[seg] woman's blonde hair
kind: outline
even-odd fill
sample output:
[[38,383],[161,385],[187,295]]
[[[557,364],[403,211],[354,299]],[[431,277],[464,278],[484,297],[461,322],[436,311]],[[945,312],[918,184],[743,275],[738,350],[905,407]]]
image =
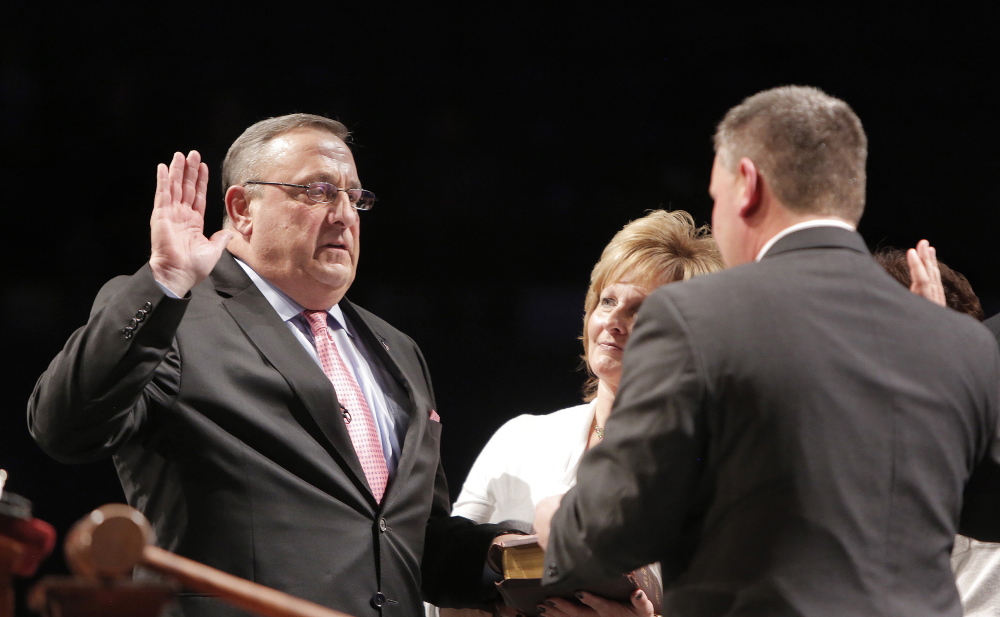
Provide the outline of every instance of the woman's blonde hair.
[[690,214],[682,210],[674,211],[655,210],[643,217],[631,222],[616,234],[605,248],[591,275],[589,288],[586,296],[582,338],[584,349],[583,360],[589,376],[584,386],[584,401],[591,401],[596,395],[598,379],[593,373],[588,361],[589,346],[587,331],[590,317],[597,307],[601,293],[607,286],[627,279],[630,284],[654,288],[667,283],[686,280],[698,275],[719,271],[724,267],[720,254],[708,226],[696,227]]

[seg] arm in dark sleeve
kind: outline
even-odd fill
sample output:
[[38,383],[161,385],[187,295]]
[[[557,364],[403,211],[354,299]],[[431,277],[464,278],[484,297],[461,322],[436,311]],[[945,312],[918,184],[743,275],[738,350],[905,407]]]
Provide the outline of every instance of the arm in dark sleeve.
[[[491,604],[498,598],[494,583],[500,579],[486,564],[486,558],[493,538],[508,531],[495,524],[478,524],[462,517],[447,516],[448,494],[446,486],[444,492],[444,511],[440,510],[437,488],[431,519],[428,524],[422,567],[424,599],[440,607],[478,607]],[[443,470],[439,468],[439,487],[444,478]]]
[[584,456],[577,477],[577,486],[566,494],[553,518],[543,582],[578,587],[585,582],[608,578],[658,560],[662,563],[664,585],[685,566],[688,555],[685,531],[702,475],[705,441],[704,410],[706,394],[701,371],[682,319],[666,295],[657,292],[649,297],[641,308],[625,354],[623,374],[615,405],[607,426],[605,440]]
[[989,329],[996,339],[1000,342],[1000,313],[987,319],[983,322],[985,326]]
[[[959,525],[959,533],[984,542],[1000,542],[1000,423],[999,422],[991,433],[986,455],[973,471],[964,491],[963,504]],[[987,371],[987,380],[992,379],[992,383],[987,384],[990,397],[985,401],[986,417],[1000,420],[1000,393],[1000,361],[995,356],[991,371]],[[1000,322],[993,318],[996,323]]]
[[185,299],[172,299],[166,296],[154,280],[147,264],[132,277],[119,277],[107,283],[97,296],[87,324],[76,331],[37,382],[28,404],[28,424],[30,433],[45,452],[62,462],[86,462],[109,456],[139,431],[145,422],[149,405],[155,400],[166,401],[175,396],[179,382],[179,359],[172,341],[189,301]]
[[959,533],[984,542],[1000,542],[1000,465],[989,456],[974,471],[964,491],[964,498],[959,527]]
[[[487,553],[493,539],[504,531],[500,526],[489,524],[477,524],[466,518],[450,516],[450,495],[444,469],[439,459],[436,472],[433,500],[425,537],[425,543],[421,566],[422,578],[422,590],[425,600],[440,607],[474,607],[492,604],[497,596],[493,578],[486,564]],[[429,371],[418,347],[416,350],[428,391],[433,401],[433,393]]]

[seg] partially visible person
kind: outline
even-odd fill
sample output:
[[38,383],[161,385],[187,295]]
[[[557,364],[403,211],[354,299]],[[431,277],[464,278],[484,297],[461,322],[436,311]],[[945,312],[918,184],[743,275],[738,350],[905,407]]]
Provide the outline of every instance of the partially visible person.
[[875,251],[872,256],[891,276],[913,292],[923,296],[938,304],[969,315],[979,321],[983,321],[984,313],[979,300],[966,277],[936,259],[936,250],[925,240],[921,240],[915,249],[904,251],[891,247],[885,247]]
[[[584,361],[589,376],[584,388],[584,403],[545,415],[521,415],[505,423],[492,437],[474,463],[451,513],[478,522],[499,523],[506,527],[515,521],[527,528],[532,523],[537,502],[548,495],[564,493],[575,484],[577,466],[584,453],[603,439],[604,431],[619,385],[624,350],[631,334],[635,314],[649,293],[661,285],[720,270],[723,266],[718,250],[706,227],[697,227],[688,212],[659,210],[628,224],[612,238],[592,272],[584,306],[583,335]],[[586,593],[583,600],[601,616],[618,609],[618,605]],[[574,615],[579,608],[564,600],[552,599],[554,606],[545,606],[545,615]],[[632,609],[639,615],[652,615],[652,606],[646,598],[635,598]]]
[[[994,335],[1000,344],[1000,314],[984,319],[984,313],[977,297],[973,292],[966,278],[959,273],[952,271],[946,266],[939,272],[931,265],[937,263],[935,250],[923,239],[915,249],[909,249],[906,253],[906,262],[909,267],[901,270],[897,254],[892,256],[893,265],[891,270],[883,263],[889,273],[905,285],[909,285],[911,290],[937,303],[966,313],[981,321]],[[941,283],[940,276],[950,276],[949,271],[956,275],[957,279],[951,281],[953,297],[936,296],[933,287]],[[945,288],[942,288],[940,293],[945,293]],[[938,281],[933,279],[938,275]]]
[[[923,239],[916,248],[904,252],[894,248],[879,249],[873,255],[878,263],[901,284],[937,303],[982,321],[983,313],[979,300],[965,276],[936,259],[936,251]],[[980,541],[963,535],[957,535],[951,557],[951,562],[962,603],[965,617],[995,617],[1000,614],[1000,543]]]
[[995,340],[976,322],[916,296],[894,282],[872,259],[856,227],[865,206],[867,139],[858,118],[847,104],[814,88],[790,86],[757,93],[729,111],[715,132],[716,153],[709,190],[714,201],[711,229],[729,269],[651,293],[637,316],[606,438],[581,460],[577,484],[561,500],[542,500],[535,514],[541,542],[547,542],[545,582],[575,586],[654,560],[662,563],[665,616],[958,617],[963,613],[950,567],[950,549],[959,528],[983,540],[1000,533],[1000,511],[978,510],[968,519],[969,492],[962,493],[976,467],[1000,454],[996,435],[1000,406],[1000,356]]

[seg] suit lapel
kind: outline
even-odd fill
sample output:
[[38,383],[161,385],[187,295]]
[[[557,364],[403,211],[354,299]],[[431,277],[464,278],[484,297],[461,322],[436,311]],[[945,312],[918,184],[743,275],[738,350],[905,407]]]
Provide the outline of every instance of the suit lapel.
[[270,304],[227,251],[212,272],[212,280],[218,293],[223,297],[222,303],[247,337],[261,353],[282,375],[301,401],[317,427],[330,445],[327,449],[343,468],[353,475],[374,506],[374,500],[345,424],[337,411],[339,406],[332,384],[294,336]]

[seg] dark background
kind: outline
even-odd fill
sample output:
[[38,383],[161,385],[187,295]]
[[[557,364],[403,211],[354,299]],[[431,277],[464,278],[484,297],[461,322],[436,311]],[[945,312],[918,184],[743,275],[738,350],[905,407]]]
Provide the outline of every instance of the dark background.
[[[709,222],[711,203],[707,196],[714,126],[727,109],[760,89],[792,83],[814,85],[850,102],[866,126],[870,141],[868,211],[859,228],[870,246],[908,246],[929,237],[942,260],[967,275],[990,315],[1000,310],[1000,285],[994,261],[1000,133],[996,105],[999,9],[961,10],[957,4],[887,10],[876,4],[818,3],[781,12],[746,3],[741,10],[657,4],[656,8],[492,5],[316,5],[154,5],[133,9],[101,2],[64,7],[7,0],[0,28],[0,188],[4,229],[0,250],[0,325],[5,359],[0,417],[0,465],[11,473],[7,488],[34,501],[36,515],[61,530],[98,504],[123,500],[111,462],[73,467],[53,463],[34,446],[25,428],[25,405],[35,381],[70,333],[85,321],[91,300],[105,279],[137,270],[147,258],[155,166],[179,150],[200,149],[213,174],[208,227],[218,229],[221,209],[218,169],[228,146],[250,123],[297,110],[330,115],[352,128],[360,177],[381,199],[375,210],[362,214],[364,243],[358,278],[348,295],[417,339],[431,365],[445,431],[443,456],[455,494],[479,448],[500,424],[516,414],[547,412],[579,402],[581,306],[590,270],[604,245],[621,226],[652,208],[686,209],[701,223]],[[45,572],[64,571],[58,555],[47,562]]]

